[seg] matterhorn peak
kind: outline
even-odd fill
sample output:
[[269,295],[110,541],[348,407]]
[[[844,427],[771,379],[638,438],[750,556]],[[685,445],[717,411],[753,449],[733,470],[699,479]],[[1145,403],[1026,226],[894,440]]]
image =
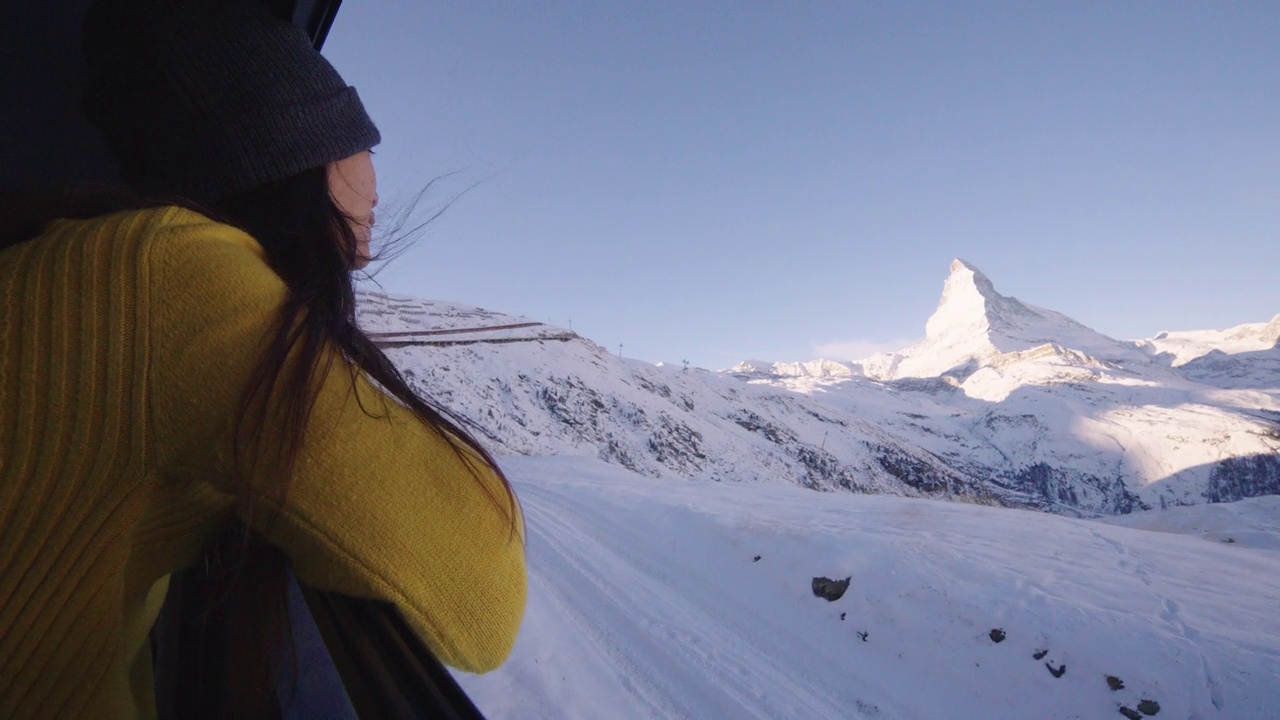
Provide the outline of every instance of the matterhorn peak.
[[983,272],[973,264],[957,257],[951,261],[948,278],[944,284],[943,303],[947,296],[947,290],[950,289],[957,293],[974,292],[984,297],[1001,297],[996,292],[992,283]]
[[1132,350],[1059,313],[1029,305],[1015,298],[999,294],[990,279],[971,263],[959,258],[952,260],[938,307],[926,323],[926,340],[900,354],[891,375],[895,377],[938,376],[962,366],[973,367],[972,363],[985,364],[998,355],[1021,352],[1045,345],[1056,345],[1107,359],[1130,357]]
[[984,334],[992,329],[993,316],[1010,303],[1021,304],[996,292],[993,283],[975,265],[958,258],[952,261],[938,306],[926,325],[926,338],[937,340],[945,336],[963,335],[971,337]]

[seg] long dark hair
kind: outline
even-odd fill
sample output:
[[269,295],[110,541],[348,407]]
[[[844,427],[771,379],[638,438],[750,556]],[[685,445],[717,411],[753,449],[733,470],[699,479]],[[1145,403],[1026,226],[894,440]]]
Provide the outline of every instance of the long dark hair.
[[[359,250],[350,219],[331,199],[326,168],[317,167],[215,203],[205,211],[211,218],[239,227],[263,245],[269,266],[286,282],[287,295],[263,355],[243,394],[235,443],[236,466],[242,471],[241,518],[251,518],[254,498],[266,498],[277,508],[287,504],[288,485],[320,383],[334,372],[349,371],[353,392],[358,373],[365,373],[398,402],[409,408],[427,428],[444,439],[476,474],[475,456],[488,463],[502,480],[506,497],[495,494],[488,483],[480,483],[497,511],[508,513],[514,540],[518,515],[514,493],[487,451],[472,438],[449,412],[417,396],[387,357],[356,324],[353,278]],[[236,630],[236,642],[225,645],[227,691],[233,717],[250,716],[271,698],[274,674],[289,663],[281,662],[279,641],[288,631],[282,554],[236,524],[215,541],[209,552],[218,555],[213,595],[220,596],[226,625]],[[275,434],[261,431],[269,426],[288,439],[282,447],[264,447],[262,439]],[[361,407],[370,416],[384,414],[387,408]],[[270,478],[266,486],[250,484],[250,477]]]
[[[272,715],[276,675],[289,666],[287,655],[291,653],[287,607],[287,558],[248,528],[272,521],[273,517],[254,517],[254,500],[266,498],[277,510],[286,507],[290,481],[320,385],[333,372],[348,372],[353,391],[362,372],[453,448],[496,508],[510,517],[512,541],[517,541],[519,516],[515,494],[490,454],[467,433],[455,416],[416,394],[388,358],[356,324],[353,277],[359,250],[350,220],[330,197],[327,170],[323,165],[208,205],[177,198],[144,198],[127,192],[94,190],[19,199],[11,196],[0,204],[0,249],[34,237],[47,221],[59,217],[86,218],[115,211],[178,204],[245,231],[263,246],[269,266],[283,279],[288,290],[263,354],[243,391],[235,437],[235,467],[239,470],[241,516],[209,543],[199,564],[202,625],[200,632],[197,697],[192,705],[209,717],[260,717]],[[477,457],[502,481],[503,493],[481,480]],[[262,438],[282,433],[286,441],[278,447],[265,447]],[[360,406],[370,417],[385,414],[387,408]],[[269,479],[254,485],[253,477]]]
[[[236,442],[237,464],[247,471],[265,461],[273,464],[275,483],[268,487],[245,487],[241,497],[265,496],[282,504],[286,501],[287,485],[319,385],[340,358],[346,359],[353,384],[361,371],[374,380],[385,392],[410,409],[425,426],[448,442],[469,465],[473,462],[464,447],[498,470],[490,454],[463,429],[457,417],[417,395],[389,359],[356,324],[353,276],[359,251],[349,218],[330,198],[326,167],[318,167],[220,201],[205,211],[214,219],[239,227],[257,240],[265,249],[268,264],[285,282],[288,292],[268,347],[244,394]],[[513,528],[517,517],[515,498],[505,478],[498,472],[506,491],[504,498],[492,492],[487,484],[481,484],[498,510],[509,514]],[[262,430],[267,423],[283,423],[288,443],[282,448],[261,447]],[[269,397],[279,408],[279,413],[267,418]],[[366,414],[379,415],[379,409],[364,407]]]

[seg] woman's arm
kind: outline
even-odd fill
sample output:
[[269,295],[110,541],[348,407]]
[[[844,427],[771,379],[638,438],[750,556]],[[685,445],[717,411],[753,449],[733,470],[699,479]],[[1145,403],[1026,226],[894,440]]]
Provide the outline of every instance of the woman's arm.
[[[247,505],[246,520],[290,556],[301,581],[352,596],[391,600],[442,661],[471,672],[493,669],[509,655],[523,612],[526,592],[523,539],[517,510],[496,473],[485,462],[422,424],[412,413],[380,392],[339,357],[322,381],[281,513],[266,500]],[[151,245],[151,379],[157,459],[165,476],[187,482],[206,482],[230,496],[243,492],[234,475],[232,440],[243,391],[257,363],[285,295],[283,283],[264,262],[258,244],[239,231],[185,211],[169,210]],[[272,448],[274,429],[268,426],[263,447]],[[255,485],[271,478],[251,478]]]

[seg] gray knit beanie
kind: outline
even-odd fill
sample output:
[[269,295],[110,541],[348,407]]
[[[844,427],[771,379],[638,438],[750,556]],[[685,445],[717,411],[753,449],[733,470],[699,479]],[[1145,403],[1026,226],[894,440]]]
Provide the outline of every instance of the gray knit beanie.
[[313,47],[303,31],[239,0],[100,0],[91,7],[85,21],[84,49],[86,62],[83,107],[88,120],[102,130],[126,180],[138,190],[151,193],[176,194],[199,202],[212,202],[369,149],[381,139],[354,90]]

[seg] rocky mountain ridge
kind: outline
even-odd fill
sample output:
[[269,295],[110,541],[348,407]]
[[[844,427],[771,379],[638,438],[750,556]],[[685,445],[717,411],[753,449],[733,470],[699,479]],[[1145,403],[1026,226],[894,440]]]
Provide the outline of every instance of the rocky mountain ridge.
[[934,496],[1080,515],[1115,514],[1142,508],[1228,500],[1280,491],[1280,350],[1263,346],[1274,322],[1232,332],[1168,333],[1145,342],[1116,341],[1061,315],[999,294],[977,267],[955,260],[923,342],[903,351],[857,362],[743,363],[726,372],[652,365],[619,357],[563,328],[461,305],[368,293],[360,294],[360,323],[377,336],[416,388],[458,414],[496,453],[596,456],[647,475],[723,481],[788,482],[819,490]]

